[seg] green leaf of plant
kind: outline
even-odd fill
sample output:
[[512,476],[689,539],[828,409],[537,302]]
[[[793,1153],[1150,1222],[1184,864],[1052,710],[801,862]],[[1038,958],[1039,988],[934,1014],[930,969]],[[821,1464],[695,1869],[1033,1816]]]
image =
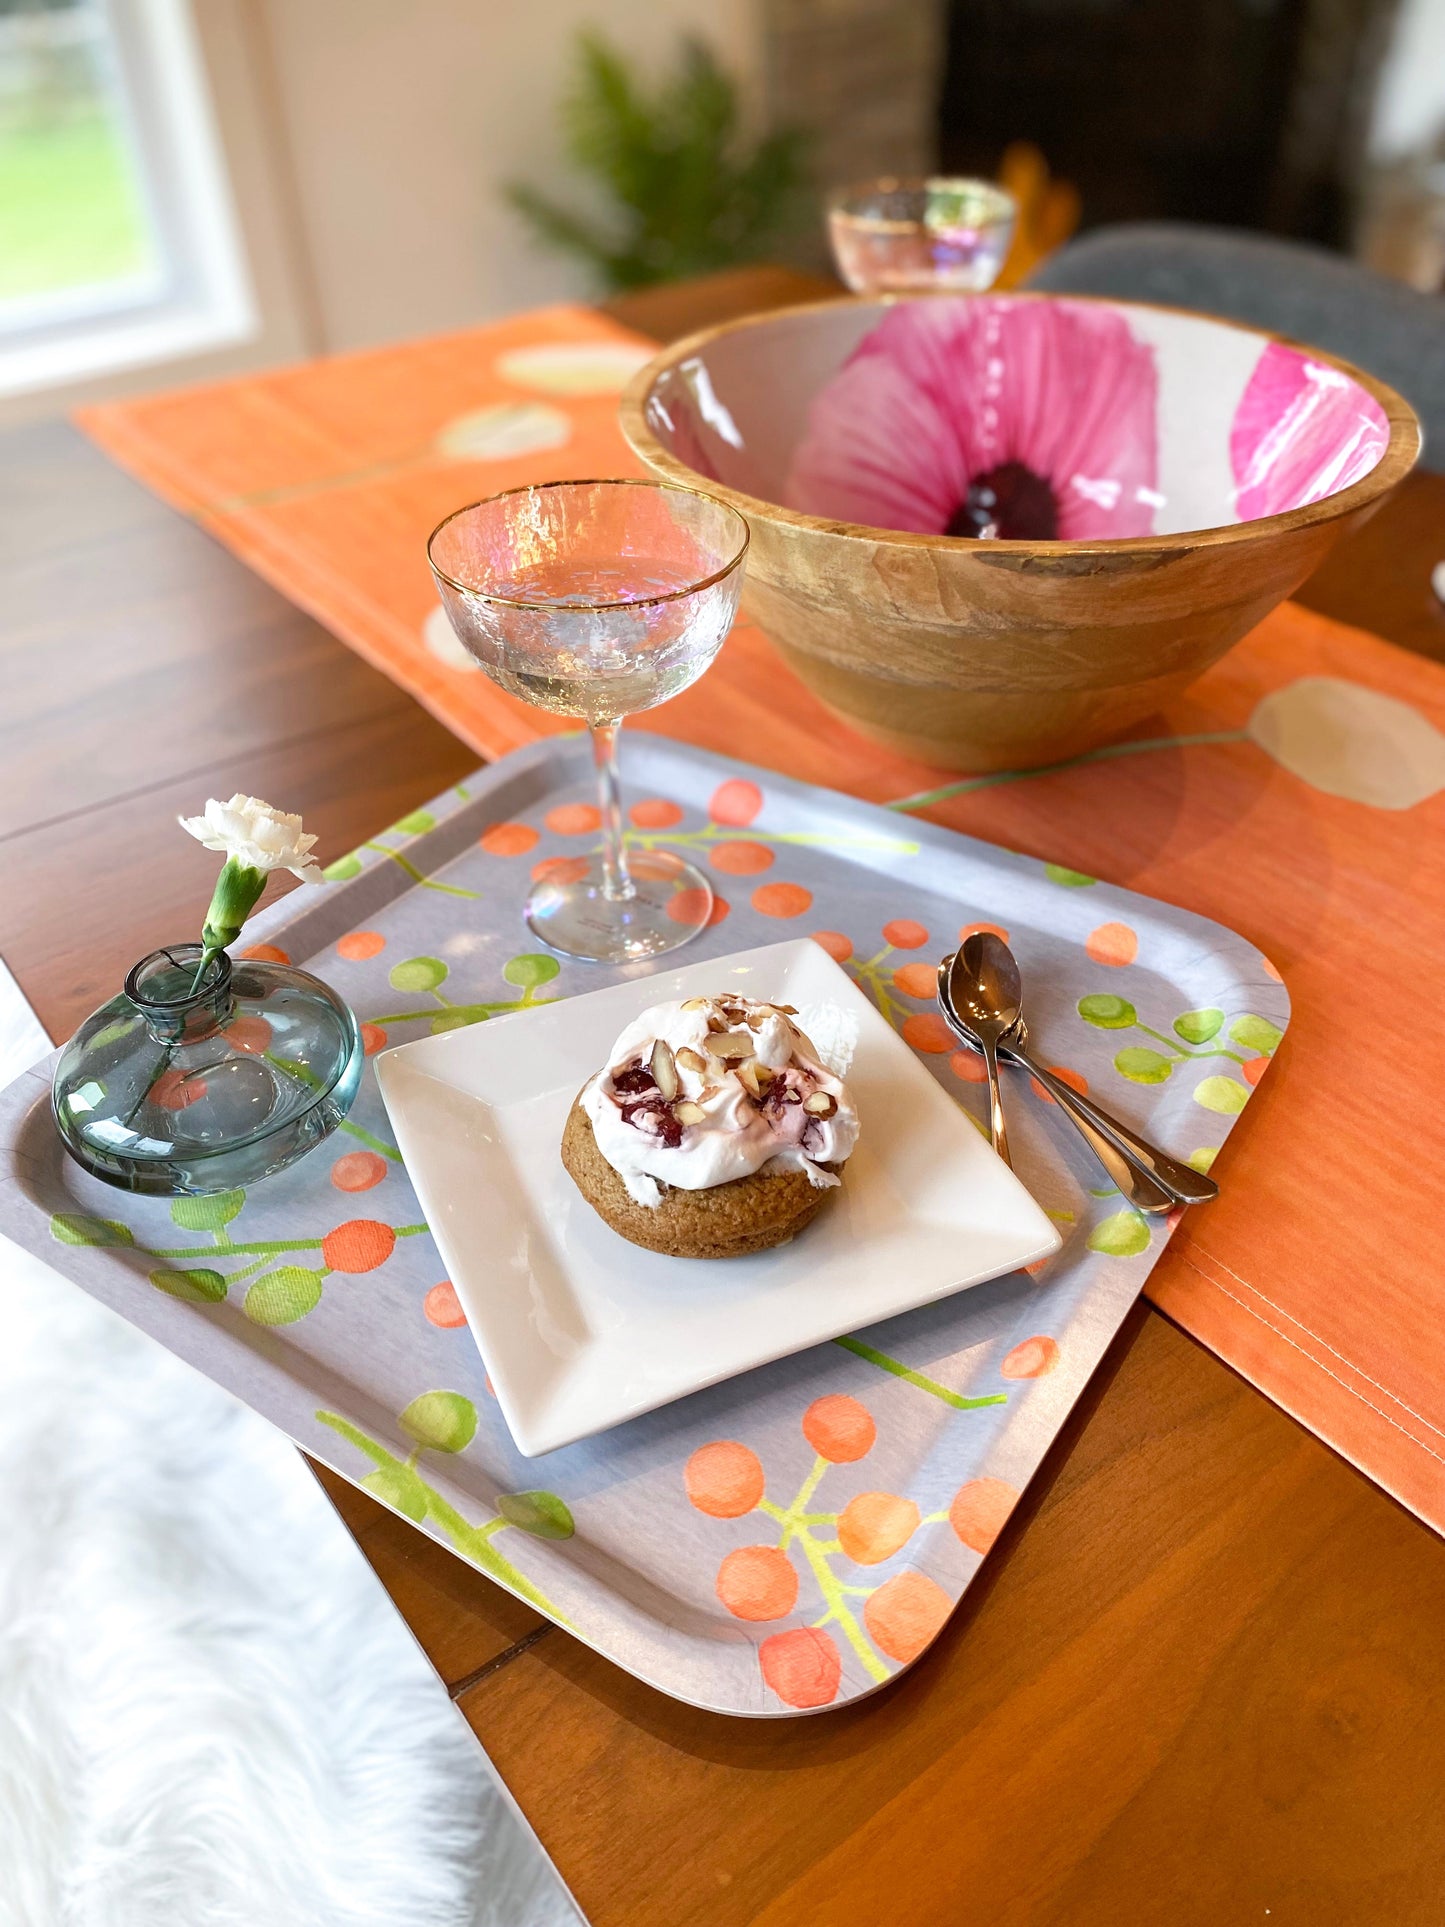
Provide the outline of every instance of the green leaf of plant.
[[1203,1079],[1193,1092],[1194,1100],[1208,1110],[1223,1115],[1235,1115],[1243,1110],[1250,1096],[1250,1088],[1234,1078],[1226,1076],[1212,1076]]
[[434,828],[436,820],[433,814],[423,809],[419,809],[406,815],[391,826],[393,832],[409,836],[422,834]]
[[245,1314],[256,1323],[268,1326],[286,1325],[297,1321],[316,1308],[322,1298],[324,1274],[319,1270],[293,1265],[281,1267],[257,1280],[248,1291],[243,1306]]
[[166,1294],[187,1302],[213,1304],[223,1301],[227,1295],[228,1281],[216,1270],[207,1268],[180,1270],[164,1268],[150,1271],[149,1278],[152,1285]]
[[1218,1154],[1218,1147],[1201,1147],[1192,1152],[1186,1161],[1191,1167],[1202,1174],[1208,1174]]
[[1049,881],[1061,886],[1071,888],[1091,887],[1098,881],[1094,877],[1070,868],[1052,863],[1045,863],[1045,874]]
[[1134,1256],[1143,1253],[1149,1247],[1149,1231],[1146,1221],[1140,1213],[1132,1210],[1124,1210],[1105,1218],[1091,1232],[1087,1241],[1089,1249],[1102,1254],[1114,1256]]
[[98,1247],[134,1245],[134,1237],[129,1228],[119,1221],[99,1219],[85,1214],[60,1213],[52,1216],[50,1227],[53,1239],[68,1245]]
[[1137,1022],[1137,1010],[1128,1000],[1110,993],[1093,993],[1080,999],[1077,1007],[1080,1015],[1087,1022],[1097,1027],[1116,1029],[1133,1027]]
[[177,1197],[170,1204],[170,1217],[178,1227],[192,1231],[219,1231],[236,1217],[244,1205],[246,1193],[242,1188],[207,1196]]
[[389,976],[390,985],[398,991],[413,993],[429,993],[437,989],[449,976],[449,967],[438,958],[423,956],[401,962],[392,967]]
[[535,988],[559,975],[560,965],[554,957],[541,953],[523,953],[512,958],[503,966],[502,976],[509,984],[523,989]]
[[421,1448],[452,1453],[463,1451],[475,1434],[478,1416],[474,1404],[462,1394],[446,1390],[433,1390],[414,1399],[400,1415],[399,1425]]
[[1173,1021],[1173,1030],[1185,1041],[1192,1044],[1202,1044],[1213,1038],[1218,1032],[1223,1022],[1224,1012],[1216,1008],[1205,1008],[1184,1013]]
[[1116,1054],[1114,1064],[1119,1073],[1133,1082],[1152,1085],[1162,1083],[1168,1079],[1174,1068],[1173,1062],[1155,1050],[1141,1047],[1127,1047]]
[[425,1485],[412,1468],[398,1465],[381,1467],[361,1480],[363,1488],[371,1492],[382,1502],[418,1523],[424,1521],[427,1511],[427,1497]]
[[466,1027],[478,1020],[465,1010],[447,1010],[438,1013],[430,1019],[429,1027],[433,1035]]
[[322,875],[329,881],[338,882],[350,880],[361,873],[363,866],[362,859],[358,853],[352,852],[334,861],[323,869]]
[[1248,1014],[1238,1017],[1229,1027],[1229,1037],[1246,1049],[1271,1056],[1281,1042],[1283,1031],[1272,1023],[1256,1015]]
[[551,1492],[539,1490],[499,1495],[496,1500],[496,1511],[511,1524],[539,1538],[559,1540],[571,1538],[576,1530],[573,1516],[563,1500]]

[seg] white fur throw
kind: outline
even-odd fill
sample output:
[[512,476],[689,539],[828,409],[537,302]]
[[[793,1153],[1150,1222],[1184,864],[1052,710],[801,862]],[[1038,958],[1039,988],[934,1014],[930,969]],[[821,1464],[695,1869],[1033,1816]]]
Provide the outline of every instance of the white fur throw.
[[0,1927],[559,1927],[580,1919],[462,1720],[293,1447],[269,1426],[51,1272],[0,1240]]

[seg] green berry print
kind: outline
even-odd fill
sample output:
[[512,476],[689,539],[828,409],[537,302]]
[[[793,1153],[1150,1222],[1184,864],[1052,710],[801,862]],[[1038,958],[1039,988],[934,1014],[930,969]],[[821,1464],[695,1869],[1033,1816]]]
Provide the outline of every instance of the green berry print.
[[447,1010],[438,1013],[429,1019],[429,1028],[432,1034],[441,1034],[449,1031],[467,1027],[477,1019],[467,1010]]
[[181,1270],[161,1268],[150,1272],[149,1279],[153,1286],[168,1295],[187,1302],[201,1304],[215,1304],[225,1300],[228,1288],[227,1280],[218,1272],[210,1268]]
[[1203,1079],[1193,1092],[1194,1100],[1208,1110],[1223,1115],[1236,1115],[1244,1109],[1250,1095],[1249,1087],[1234,1078],[1216,1075]]
[[448,966],[438,958],[422,956],[401,962],[392,967],[389,976],[390,985],[399,992],[423,994],[433,992],[445,981],[449,973]]
[[1173,1028],[1177,1035],[1187,1043],[1197,1045],[1206,1043],[1216,1036],[1224,1020],[1224,1012],[1216,1008],[1207,1008],[1184,1013],[1174,1020]]
[[129,1246],[134,1245],[134,1238],[128,1227],[119,1221],[100,1219],[83,1214],[62,1213],[54,1215],[51,1220],[51,1232],[54,1239],[67,1245],[92,1247]]
[[178,1197],[170,1205],[170,1217],[179,1228],[196,1232],[219,1232],[238,1215],[245,1202],[245,1190],[237,1189],[208,1196]]
[[1128,1257],[1142,1254],[1149,1247],[1149,1229],[1142,1215],[1132,1210],[1124,1210],[1105,1218],[1092,1231],[1087,1241],[1090,1250],[1109,1256]]
[[256,1323],[267,1326],[279,1326],[294,1323],[312,1311],[321,1300],[324,1274],[318,1270],[299,1266],[283,1266],[256,1281],[246,1295],[243,1307],[246,1316]]
[[410,1403],[398,1418],[401,1427],[421,1448],[454,1453],[464,1450],[476,1432],[477,1412],[473,1403],[462,1394],[445,1390],[435,1390],[424,1393]]
[[1114,1061],[1115,1068],[1122,1076],[1136,1083],[1150,1085],[1163,1083],[1170,1077],[1174,1064],[1157,1051],[1143,1047],[1127,1047],[1116,1054]]
[[1186,1161],[1191,1167],[1202,1174],[1208,1174],[1218,1154],[1219,1147],[1201,1147],[1192,1152]]
[[433,814],[423,809],[418,809],[398,820],[391,828],[394,833],[411,836],[424,834],[435,827],[436,820]]
[[1048,880],[1063,887],[1072,888],[1090,887],[1096,883],[1097,879],[1084,873],[1053,863],[1045,863],[1045,873]]
[[1244,1048],[1265,1055],[1272,1055],[1280,1043],[1283,1033],[1278,1027],[1261,1017],[1247,1014],[1236,1019],[1229,1027],[1229,1037]]
[[497,1512],[511,1524],[537,1537],[554,1540],[568,1539],[575,1533],[575,1524],[570,1510],[560,1497],[548,1491],[531,1491],[499,1495],[495,1502]]
[[506,982],[520,989],[534,989],[559,975],[560,966],[556,959],[543,953],[524,953],[511,958],[503,968],[502,975]]
[[418,1523],[424,1521],[427,1511],[427,1497],[425,1484],[411,1468],[400,1465],[388,1465],[377,1469],[362,1480],[362,1486],[380,1501]]
[[361,873],[363,866],[360,855],[356,852],[351,852],[327,865],[322,872],[325,879],[332,882],[341,882],[350,880]]
[[1077,1008],[1081,1017],[1095,1027],[1110,1029],[1131,1028],[1137,1023],[1137,1010],[1128,1000],[1110,993],[1093,993],[1080,999]]

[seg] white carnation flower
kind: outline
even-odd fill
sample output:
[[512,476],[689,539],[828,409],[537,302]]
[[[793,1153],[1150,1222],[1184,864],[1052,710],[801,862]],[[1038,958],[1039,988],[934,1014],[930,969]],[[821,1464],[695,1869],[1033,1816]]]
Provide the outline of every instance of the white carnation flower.
[[308,854],[318,837],[303,833],[301,816],[283,812],[256,798],[237,793],[226,803],[210,798],[203,817],[177,819],[183,828],[210,850],[224,853],[229,860],[265,875],[279,869],[289,870],[305,883],[323,883],[322,871]]

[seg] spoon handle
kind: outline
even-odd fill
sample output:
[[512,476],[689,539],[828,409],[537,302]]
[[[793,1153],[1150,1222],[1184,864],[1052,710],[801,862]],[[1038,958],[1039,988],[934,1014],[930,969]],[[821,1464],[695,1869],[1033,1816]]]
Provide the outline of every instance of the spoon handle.
[[1175,1202],[1189,1204],[1212,1201],[1220,1190],[1214,1179],[1171,1157],[1057,1078],[1016,1044],[1007,1040],[1000,1046],[1005,1057],[1027,1069],[1080,1126],[1088,1125]]
[[990,1126],[994,1151],[1006,1166],[1012,1171],[1013,1165],[1008,1143],[1000,1086],[996,1050],[991,1038],[984,1038],[983,1049],[988,1078],[990,1098]]
[[1153,1179],[1148,1170],[1133,1162],[1083,1115],[1077,1104],[1077,1093],[1043,1067],[1034,1067],[1032,1073],[1043,1088],[1047,1090],[1087,1144],[1125,1199],[1142,1212],[1153,1215],[1164,1215],[1180,1201]]

